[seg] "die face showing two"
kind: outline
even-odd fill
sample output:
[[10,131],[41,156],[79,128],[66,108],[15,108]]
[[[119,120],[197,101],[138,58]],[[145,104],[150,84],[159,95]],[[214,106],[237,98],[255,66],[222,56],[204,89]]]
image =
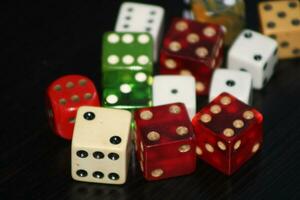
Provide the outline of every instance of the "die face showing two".
[[100,106],[99,99],[96,88],[91,80],[86,77],[79,75],[68,75],[60,78],[56,80],[50,84],[47,90],[47,98],[46,98],[48,113],[49,120],[54,132],[60,136],[65,139],[72,139],[74,124],[76,116],[77,111],[79,107],[85,105]]
[[261,2],[258,7],[261,25],[261,29],[262,33],[276,39],[279,45],[279,50],[278,52],[279,58],[291,58],[300,57],[300,37],[299,39],[300,31],[300,5],[298,1],[276,1],[272,2]]
[[148,180],[156,180],[188,174],[194,172],[196,165],[196,158],[195,149],[193,128],[190,121],[184,104],[180,103],[174,103],[165,105],[140,109],[135,112],[136,130],[135,142],[136,146],[136,154],[140,164],[141,169],[145,178]]
[[209,96],[209,101],[211,101],[215,98],[220,94],[224,92],[230,93],[230,94],[234,96],[243,102],[247,104],[251,103],[252,97],[252,78],[250,73],[242,71],[235,70],[221,69],[216,69],[213,75]]
[[164,10],[162,7],[154,5],[137,3],[129,2],[123,2],[120,8],[115,27],[115,31],[120,32],[147,32],[151,34],[154,40],[153,56],[154,60],[156,60],[163,30]]
[[278,60],[277,54],[278,46],[275,40],[256,32],[249,30],[244,30],[238,37],[230,49],[228,55],[227,64],[227,68],[236,70],[247,71],[252,74],[253,82],[253,86],[255,89],[259,89],[263,88],[273,75],[274,68]]
[[115,184],[122,184],[126,182],[127,172],[130,156],[130,133],[131,115],[130,111],[84,106],[79,108],[76,119],[72,144],[72,178],[79,181],[89,182]]
[[261,146],[262,142],[262,127],[263,117],[257,110],[243,103],[228,93],[222,93],[210,103],[198,112],[192,121],[196,137],[196,152],[200,157],[203,160],[225,174],[230,175],[238,169],[249,159],[256,153]]
[[195,79],[191,76],[169,75],[159,75],[154,77],[153,82],[153,87],[152,85],[153,91],[153,105],[156,106],[173,103],[179,102],[184,103],[188,111],[188,112],[190,119],[195,115],[196,109],[196,102],[195,83]]
[[184,19],[179,19],[175,18],[172,22],[169,30],[164,39],[160,55],[160,74],[170,74],[193,75],[196,80],[196,90],[198,95],[205,95],[207,94],[213,70],[222,64],[223,56],[223,32],[220,26],[213,24],[200,23]]

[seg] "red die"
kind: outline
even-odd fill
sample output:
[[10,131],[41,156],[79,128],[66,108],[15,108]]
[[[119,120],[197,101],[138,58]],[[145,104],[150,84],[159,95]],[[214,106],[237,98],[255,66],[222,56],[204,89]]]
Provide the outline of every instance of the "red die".
[[205,23],[201,23],[184,19],[174,19],[168,32],[164,39],[162,49],[160,53],[160,74],[172,74],[193,75],[196,80],[196,89],[198,95],[207,95],[208,93],[213,70],[221,66],[223,59],[223,42],[224,34],[220,25]]
[[245,104],[234,97],[227,93],[222,93],[210,103],[198,112],[192,121],[196,137],[196,152],[200,157],[202,159],[225,174],[230,175],[236,171],[240,167],[258,150],[262,143],[263,136],[262,135],[263,129],[262,131],[263,115],[253,108]]
[[68,75],[60,78],[51,83],[47,90],[47,100],[46,98],[49,120],[50,124],[54,132],[60,136],[66,139],[70,139],[72,138],[75,119],[78,108],[83,105],[98,106],[100,105],[98,96],[97,91],[92,81],[86,77],[78,75]]
[[196,164],[195,143],[195,139],[192,125],[188,116],[186,108],[183,103],[175,103],[166,105],[140,109],[135,112],[136,130],[135,140],[136,148],[136,154],[139,161],[141,170],[144,176],[148,180],[155,180],[184,175],[191,173],[195,170]]

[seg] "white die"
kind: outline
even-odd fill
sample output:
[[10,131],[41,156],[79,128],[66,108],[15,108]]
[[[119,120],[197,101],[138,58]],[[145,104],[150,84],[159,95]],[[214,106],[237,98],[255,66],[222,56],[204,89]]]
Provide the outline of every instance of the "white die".
[[117,184],[123,184],[126,180],[130,154],[130,136],[131,114],[129,111],[105,108],[86,106],[81,106],[77,113],[73,135],[72,144],[71,169],[72,178],[79,181],[100,183]]
[[256,89],[261,89],[270,79],[273,74],[275,66],[278,60],[277,54],[277,50],[278,46],[276,41],[270,38],[259,33],[255,32],[251,30],[243,30],[237,38],[232,46],[229,51],[227,60],[227,68],[232,69],[246,71],[250,72],[252,76],[253,80],[253,87]]
[[194,77],[190,76],[172,75],[157,75],[159,76],[154,76],[153,84],[152,89],[153,87],[153,105],[155,106],[179,102],[184,103],[188,111],[188,113],[191,120],[194,115],[195,115],[196,109],[196,104],[195,81]]
[[123,2],[120,8],[115,27],[115,31],[120,32],[149,32],[152,36],[154,40],[154,47],[153,51],[154,61],[157,61],[163,30],[164,9],[162,7],[154,5],[138,3],[128,2]]
[[216,69],[213,75],[209,94],[209,100],[210,102],[222,92],[226,92],[231,94],[240,100],[247,104],[251,103],[252,93],[252,78],[250,73],[236,70],[220,69]]

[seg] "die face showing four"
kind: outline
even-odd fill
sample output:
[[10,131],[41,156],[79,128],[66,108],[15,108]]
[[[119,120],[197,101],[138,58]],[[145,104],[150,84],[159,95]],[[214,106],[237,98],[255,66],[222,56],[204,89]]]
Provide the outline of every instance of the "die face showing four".
[[194,78],[190,76],[168,75],[159,75],[154,77],[153,82],[153,87],[152,85],[153,91],[153,105],[156,106],[161,105],[178,102],[184,103],[188,111],[188,112],[190,119],[195,115],[196,109],[196,101],[195,84],[195,80]]
[[72,175],[73,179],[80,181],[101,183],[118,184],[122,184],[126,181],[128,165],[130,157],[130,134],[131,114],[129,111],[95,107],[87,106],[83,106],[79,108],[77,115],[72,143]]
[[194,138],[193,128],[191,124],[184,104],[180,103],[174,103],[165,105],[140,109],[135,112],[136,130],[135,142],[136,146],[136,152],[144,177],[148,180],[156,180],[188,174],[194,172],[196,165],[196,160]]
[[209,101],[211,101],[220,94],[224,92],[225,92],[229,93],[237,98],[243,102],[247,104],[251,103],[252,91],[252,78],[250,73],[236,70],[220,69],[216,69],[213,75],[209,96]]
[[154,51],[153,55],[155,60],[156,60],[158,49],[160,45],[161,38],[163,25],[164,15],[164,10],[162,7],[154,5],[137,3],[129,2],[123,2],[120,8],[115,27],[115,31],[120,32],[147,32],[151,34],[154,40]]
[[196,153],[205,161],[220,171],[228,175],[232,174],[257,152],[262,143],[262,127],[263,117],[257,110],[243,103],[228,93],[222,93],[210,103],[198,112],[192,121],[196,137]]
[[65,139],[72,139],[74,124],[76,116],[77,111],[79,107],[85,105],[100,106],[99,99],[96,88],[91,80],[86,77],[79,75],[68,75],[60,78],[51,83],[47,90],[47,105],[49,120],[55,133]]
[[256,32],[249,30],[244,30],[238,37],[230,49],[228,55],[227,64],[227,68],[236,70],[247,71],[252,74],[253,82],[253,87],[256,89],[261,89],[270,79],[273,74],[275,66],[278,60],[277,55],[277,51],[278,47],[276,41],[268,37]]
[[278,52],[279,58],[289,58],[300,57],[300,40],[299,36],[300,32],[300,5],[298,1],[276,1],[272,2],[260,2],[258,8],[260,17],[261,27],[262,33],[276,39],[279,45],[279,50]]
[[197,81],[196,86],[197,94],[201,95],[206,95],[208,92],[209,84],[213,70],[222,64],[223,54],[223,32],[220,26],[213,24],[200,23],[184,19],[179,19],[175,18],[172,22],[169,30],[164,39],[160,55],[160,74],[172,74],[193,75]]
[[222,1],[208,0],[192,0],[192,9],[196,20],[202,22],[207,22],[219,24],[223,26],[226,31],[225,38],[225,44],[230,45],[245,26],[245,9],[244,0],[226,0]]

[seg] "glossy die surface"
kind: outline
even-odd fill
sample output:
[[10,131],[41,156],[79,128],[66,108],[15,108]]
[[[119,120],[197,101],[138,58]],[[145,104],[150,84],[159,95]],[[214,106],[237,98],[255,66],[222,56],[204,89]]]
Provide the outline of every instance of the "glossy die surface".
[[122,184],[126,182],[127,172],[130,156],[130,143],[131,145],[130,134],[131,114],[129,111],[96,107],[84,106],[79,108],[76,119],[72,144],[72,153],[71,168],[72,178],[79,181],[112,184]]
[[140,109],[135,112],[136,130],[135,140],[136,148],[136,156],[139,161],[141,170],[144,176],[148,180],[158,180],[192,173],[195,169],[196,165],[196,158],[195,149],[193,128],[190,121],[184,104],[180,103],[174,103],[161,106]]
[[262,33],[275,39],[276,39],[279,45],[279,49],[278,53],[280,58],[291,58],[300,57],[300,37],[299,39],[300,31],[300,6],[299,1],[292,0],[294,1],[283,1],[263,2],[259,3],[259,12],[261,28]]
[[202,160],[213,166],[213,167],[227,175],[230,175],[238,169],[259,150],[262,144],[263,136],[262,131],[263,116],[258,111],[236,99],[236,98],[227,93],[222,93],[210,103],[198,112],[192,121],[196,137],[196,152]]
[[72,139],[74,124],[76,116],[77,111],[79,107],[85,105],[100,106],[99,99],[96,88],[91,80],[86,77],[79,75],[68,75],[59,78],[51,83],[47,89],[46,96],[46,101],[48,113],[49,121],[51,126],[56,134],[65,139]]
[[223,54],[223,32],[220,26],[214,24],[200,23],[193,21],[176,18],[173,21],[164,39],[160,55],[160,74],[170,74],[193,75],[196,80],[196,90],[198,95],[207,95],[213,70],[222,64]]
[[202,22],[206,22],[215,23],[223,26],[225,31],[225,44],[230,45],[245,26],[245,9],[244,0],[192,0],[192,9],[196,20]]
[[102,81],[103,93],[102,98],[103,106],[108,107],[122,108],[127,109],[149,106],[152,98],[151,91],[151,82],[153,69],[152,54],[152,45],[153,41],[151,35],[147,33],[128,33],[106,32],[103,37],[102,68]]

